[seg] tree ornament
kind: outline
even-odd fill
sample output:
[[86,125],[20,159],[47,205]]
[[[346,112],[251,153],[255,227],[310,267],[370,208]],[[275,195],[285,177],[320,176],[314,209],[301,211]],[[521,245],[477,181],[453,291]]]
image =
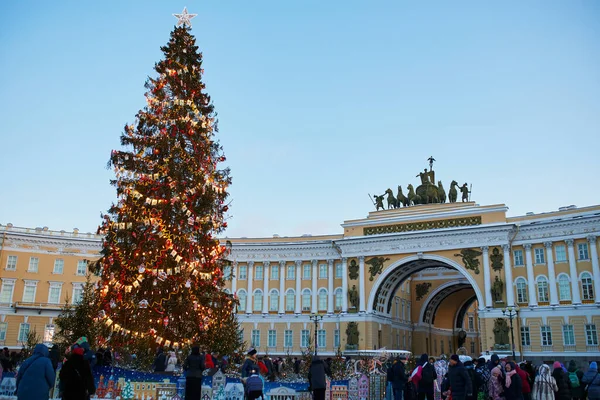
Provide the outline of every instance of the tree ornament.
[[149,306],[149,302],[145,299],[141,300],[138,304],[138,307],[144,309],[148,307]]
[[145,272],[145,268],[142,264],[138,269],[139,273],[143,273]]
[[191,286],[191,281],[189,280],[187,280],[185,284],[186,289],[187,288],[190,288]]

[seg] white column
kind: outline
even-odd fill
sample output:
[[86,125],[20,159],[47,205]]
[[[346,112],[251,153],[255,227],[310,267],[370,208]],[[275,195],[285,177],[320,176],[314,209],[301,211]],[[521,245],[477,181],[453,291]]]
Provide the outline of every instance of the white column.
[[359,312],[366,312],[365,288],[365,257],[360,255],[359,260]]
[[590,256],[593,270],[594,288],[595,302],[600,304],[600,269],[598,257],[597,242],[596,244],[597,237],[593,235],[589,235],[587,239],[590,245]]
[[281,314],[285,313],[285,280],[284,282],[286,270],[285,269],[286,262],[284,261],[280,261],[279,264],[279,290],[280,294],[279,301],[279,314]]
[[491,290],[491,274],[489,262],[489,247],[484,245],[481,249],[483,253],[482,255],[483,261],[484,290],[485,292],[485,308],[493,308],[493,302]]
[[246,312],[248,314],[252,313],[253,307],[253,268],[254,262],[250,261],[247,265],[248,293],[247,297]]
[[263,263],[263,307],[262,312],[263,314],[267,314],[269,312],[269,308],[268,304],[270,299],[269,298],[269,281],[268,283],[269,275],[269,270],[270,262],[266,261],[264,262]]
[[568,258],[569,262],[570,276],[572,288],[572,304],[581,304],[581,298],[579,286],[579,278],[577,272],[576,258],[574,248],[574,239],[568,239],[564,242],[566,242],[568,250]]
[[231,269],[232,277],[232,294],[235,294],[237,290],[237,276],[236,278],[237,270],[237,261],[236,261],[232,263],[232,271]]
[[348,309],[348,277],[347,258],[343,256],[342,261],[342,313],[347,313]]
[[550,305],[559,305],[556,277],[553,255],[553,246],[552,242],[545,242],[544,245],[546,248],[546,254],[548,273],[549,283]]
[[505,282],[506,292],[506,296],[507,306],[515,306],[514,295],[514,288],[512,274],[512,265],[511,260],[510,245],[506,244],[504,246],[503,244],[504,258]]
[[537,294],[536,285],[533,267],[532,250],[531,252],[532,245],[527,243],[524,247],[526,252],[526,266],[528,283],[529,299],[529,306],[537,306]]
[[302,299],[301,290],[301,267],[302,261],[298,260],[294,263],[296,263],[296,272],[295,276],[296,282],[296,289],[295,287],[296,294],[295,314],[300,314],[302,311],[302,307],[301,303]]
[[318,284],[317,286],[318,280],[318,261],[313,259],[312,264],[312,273],[311,277],[312,283],[312,304],[311,311],[313,314],[318,312],[318,301],[317,303],[318,295]]
[[328,292],[327,313],[331,315],[334,311],[334,260],[329,259],[328,262],[328,274],[327,278],[328,286]]

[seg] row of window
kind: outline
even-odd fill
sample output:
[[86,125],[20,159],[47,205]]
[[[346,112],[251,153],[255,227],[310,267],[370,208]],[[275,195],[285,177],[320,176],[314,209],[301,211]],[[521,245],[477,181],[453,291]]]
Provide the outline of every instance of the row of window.
[[[311,332],[308,330],[300,330],[300,347],[305,348],[309,346],[311,339]],[[267,348],[276,348],[277,344],[277,330],[269,330],[267,337]],[[317,330],[317,344],[318,348],[326,348],[327,336],[326,330]],[[260,347],[261,343],[261,330],[254,329],[251,333],[251,347]],[[284,339],[283,348],[293,348],[293,330],[284,330]],[[340,330],[334,330],[333,344],[333,348],[336,349],[340,347]]]
[[[8,271],[16,271],[17,266],[18,256],[14,255],[9,255],[7,260],[6,269]],[[30,257],[27,272],[37,273],[39,269],[39,257]],[[63,274],[64,270],[64,259],[55,259],[52,274]],[[85,276],[87,272],[87,261],[83,260],[78,260],[77,265],[76,271],[76,275]]]
[[[3,279],[0,291],[0,303],[9,304],[13,302],[13,296],[15,284],[15,279]],[[38,281],[25,280],[25,284],[21,301],[25,303],[35,303]],[[53,304],[60,304],[61,302],[62,283],[58,282],[51,282],[50,285],[48,295],[48,303]],[[77,303],[81,300],[83,293],[83,284],[74,284],[71,298],[73,303]]]
[[395,316],[396,320],[407,321],[405,320],[410,320],[411,312],[411,302],[397,297],[395,299]]
[[[30,323],[21,323],[19,327],[18,338],[17,337],[18,342],[25,344],[30,331]],[[47,324],[44,329],[43,342],[46,343],[52,343],[54,335],[55,330],[55,326],[52,324]],[[4,322],[0,322],[0,342],[5,342],[8,328],[8,323]]]
[[[560,274],[557,278],[559,297],[559,301],[571,301],[571,284],[569,276],[566,274]],[[594,299],[594,293],[592,276],[587,272],[583,272],[580,279],[582,300],[590,301]],[[549,302],[549,286],[548,279],[544,276],[539,276],[536,280],[537,288],[537,297],[539,302]],[[519,276],[515,282],[518,303],[528,303],[528,297],[527,282],[525,278]]]
[[[285,267],[285,278],[288,280],[296,280],[296,265],[289,265]],[[312,280],[312,268],[311,264],[304,264],[302,268],[302,279],[307,280]],[[280,280],[280,269],[279,265],[273,264],[269,267],[271,280]],[[318,279],[328,279],[328,264],[320,264],[318,267]],[[254,280],[262,280],[264,277],[264,266],[259,264],[259,265],[254,266]],[[247,265],[239,265],[238,270],[237,279],[242,280],[248,279],[248,272]],[[341,279],[343,275],[341,264],[335,264],[335,278]],[[226,267],[224,271],[224,275],[226,279],[231,277],[231,267]]]
[[[598,339],[596,325],[594,324],[586,324],[585,326],[586,346],[598,346]],[[562,325],[563,341],[563,346],[575,346],[576,344],[573,325]],[[541,346],[552,346],[553,344],[552,330],[550,326],[545,325],[540,327],[541,341]],[[521,327],[521,344],[524,346],[530,346],[531,344],[530,327]]]
[[[295,309],[296,293],[294,289],[288,289],[285,294],[284,304],[285,310],[293,312]],[[252,310],[258,312],[262,312],[263,300],[263,291],[257,288],[253,293],[252,297],[253,299]],[[268,310],[276,313],[279,309],[279,291],[276,289],[272,289],[269,294],[269,300]],[[303,311],[311,311],[312,293],[310,289],[303,289],[301,296],[301,305]],[[318,293],[318,299],[317,303],[319,311],[327,311],[328,295],[327,289],[320,289]],[[238,310],[244,312],[247,306],[248,296],[246,290],[242,289],[237,292],[239,303]],[[342,308],[343,293],[342,288],[337,288],[334,292],[334,298],[335,310],[340,311]]]
[[[554,261],[558,263],[567,262],[567,251],[565,245],[553,245],[555,257]],[[577,243],[577,250],[578,260],[586,261],[590,259],[589,256],[588,243]],[[533,248],[534,264],[546,264],[546,257],[545,248]],[[523,250],[513,250],[514,266],[525,266]]]

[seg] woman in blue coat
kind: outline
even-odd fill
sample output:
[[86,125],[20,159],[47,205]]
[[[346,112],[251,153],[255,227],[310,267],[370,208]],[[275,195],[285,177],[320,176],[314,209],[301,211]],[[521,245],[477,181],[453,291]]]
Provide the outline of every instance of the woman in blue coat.
[[17,396],[18,400],[45,400],[49,399],[49,391],[54,386],[55,378],[55,373],[49,355],[49,351],[46,345],[42,344],[36,345],[32,356],[25,360],[19,369],[16,380],[17,390]]

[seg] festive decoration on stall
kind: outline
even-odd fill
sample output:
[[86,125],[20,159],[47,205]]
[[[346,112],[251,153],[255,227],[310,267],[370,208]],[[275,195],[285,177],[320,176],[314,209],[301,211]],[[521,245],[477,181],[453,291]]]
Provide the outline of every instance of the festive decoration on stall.
[[213,106],[202,81],[202,56],[190,31],[190,20],[193,16],[184,9],[167,45],[161,48],[166,58],[155,65],[157,77],[149,78],[146,84],[147,106],[138,112],[135,124],[126,125],[120,140],[125,149],[112,151],[109,164],[114,168],[116,179],[111,183],[116,187],[118,200],[103,217],[98,233],[104,235],[102,258],[94,265],[101,276],[97,290],[100,312],[95,314],[109,332],[111,345],[122,345],[134,350],[141,343],[180,348],[196,342],[203,343],[213,341],[225,321],[231,321],[235,298],[223,291],[223,269],[227,264],[228,247],[220,244],[215,237],[227,227],[225,220],[227,189],[231,181],[228,169],[218,169],[225,160],[221,147],[215,138],[217,123]]

